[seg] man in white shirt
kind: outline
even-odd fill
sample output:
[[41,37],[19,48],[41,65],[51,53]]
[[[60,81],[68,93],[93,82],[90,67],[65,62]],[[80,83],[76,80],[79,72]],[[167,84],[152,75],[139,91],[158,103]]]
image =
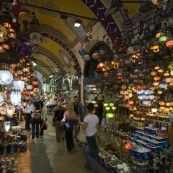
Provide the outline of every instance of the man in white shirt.
[[28,131],[30,130],[30,126],[31,114],[33,106],[31,99],[30,101],[29,99],[28,104],[24,110],[23,108],[23,110],[25,114],[25,130],[29,130]]

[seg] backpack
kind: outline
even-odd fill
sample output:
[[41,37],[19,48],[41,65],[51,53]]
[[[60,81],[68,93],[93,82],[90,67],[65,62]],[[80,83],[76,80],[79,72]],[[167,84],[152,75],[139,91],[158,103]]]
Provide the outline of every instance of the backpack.
[[35,110],[32,115],[33,119],[39,119],[41,115],[40,111],[36,110]]

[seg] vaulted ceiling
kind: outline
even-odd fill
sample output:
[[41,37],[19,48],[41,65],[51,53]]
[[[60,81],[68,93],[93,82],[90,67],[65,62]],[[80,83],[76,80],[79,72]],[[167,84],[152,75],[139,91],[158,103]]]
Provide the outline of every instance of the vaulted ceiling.
[[[58,10],[63,12],[68,13],[84,16],[90,18],[102,20],[105,19],[105,12],[110,4],[110,0],[51,0],[53,1],[41,0],[38,1],[34,0],[30,0],[26,3],[29,3],[21,6],[35,12],[40,24],[41,29],[40,32],[42,36],[42,43],[34,50],[37,63],[36,70],[43,74],[44,76],[48,76],[53,73],[60,72],[64,74],[67,72],[82,74],[82,70],[79,62],[80,56],[73,51],[76,45],[85,37],[85,33],[98,22],[96,21],[83,18],[76,17],[75,15],[68,15],[66,19],[62,19],[60,13],[51,10]],[[124,21],[128,20],[131,18],[136,18],[138,12],[139,4],[126,3],[128,4],[124,4],[122,8],[112,16],[107,16],[105,28],[107,32],[114,29],[115,34],[111,36],[112,41],[116,37],[121,37],[121,33],[120,31]],[[76,19],[82,20],[82,28],[75,28],[73,25]],[[44,8],[48,8],[49,10],[45,10]],[[40,6],[42,8],[36,8]],[[129,13],[129,15],[126,14]]]

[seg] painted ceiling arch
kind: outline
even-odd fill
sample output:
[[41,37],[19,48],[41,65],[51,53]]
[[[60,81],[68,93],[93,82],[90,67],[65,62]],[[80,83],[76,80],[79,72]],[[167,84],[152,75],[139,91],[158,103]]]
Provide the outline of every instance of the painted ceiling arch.
[[[42,36],[47,38],[55,42],[63,48],[61,49],[65,52],[67,52],[66,56],[67,54],[67,58],[69,54],[69,59],[71,59],[75,62],[74,63],[76,66],[78,74],[81,74],[81,69],[77,58],[70,48],[62,41],[58,38],[48,33],[41,33]],[[49,48],[50,49],[51,49],[50,47],[54,48],[52,47],[52,43]],[[62,56],[61,58],[61,62],[63,62]],[[58,54],[58,51],[55,53]],[[54,50],[56,50],[55,48]],[[52,52],[54,52],[53,50]]]
[[[35,6],[44,7],[49,9],[51,10],[46,10],[38,8],[35,8],[34,10],[38,19],[39,19],[41,30],[41,34],[43,38],[43,42],[36,48],[36,52],[43,55],[48,58],[57,65],[58,69],[62,72],[66,71],[65,65],[62,57],[58,55],[58,51],[62,50],[68,58],[70,63],[72,61],[78,74],[82,74],[82,70],[80,66],[78,58],[81,56],[75,54],[73,51],[74,48],[81,39],[74,29],[72,25],[69,24],[67,19],[62,19],[60,13],[52,11],[51,9],[55,10],[59,10],[68,13],[75,14],[92,18],[96,18],[100,20],[107,20],[106,25],[104,25],[107,32],[114,31],[114,34],[110,36],[112,41],[117,37],[121,39],[122,37],[119,26],[123,24],[117,23],[115,15],[105,17],[105,13],[110,3],[110,0],[75,0],[71,1],[67,0],[54,0],[50,1],[44,0],[39,1],[31,0],[27,4],[37,5]],[[78,19],[82,20],[82,26],[83,30],[87,32],[89,28],[93,27],[96,23],[96,21],[83,18],[79,18],[74,15],[68,15],[67,17],[71,19]],[[135,17],[137,13],[134,13],[129,16],[126,9],[128,8],[132,8],[132,4],[130,7],[127,3],[126,5],[119,9],[119,14],[121,14],[122,21],[128,19]],[[49,42],[53,41],[55,46],[55,43],[59,50],[52,49],[50,45],[46,44],[47,40]],[[33,11],[32,8],[26,5],[26,7]]]
[[59,68],[62,73],[63,71],[62,67],[61,69],[62,66],[60,65],[62,65],[60,61],[59,62],[59,58],[58,60],[55,55],[51,52],[49,52],[51,51],[41,46],[38,46],[35,50],[35,54],[39,54],[43,55],[49,59]]
[[51,67],[49,62],[44,60],[47,58],[43,55],[35,53],[36,63],[38,67],[38,65],[45,68],[51,73],[55,73],[55,69]]

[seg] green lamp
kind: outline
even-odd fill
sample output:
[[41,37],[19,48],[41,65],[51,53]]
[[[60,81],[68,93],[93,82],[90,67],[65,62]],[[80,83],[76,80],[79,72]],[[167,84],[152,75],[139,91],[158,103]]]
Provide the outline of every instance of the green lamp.
[[108,104],[112,107],[114,106],[114,103],[112,103]]
[[110,107],[109,107],[104,108],[108,111],[109,109],[110,111]]
[[104,103],[105,108],[107,105],[108,107],[108,103]]
[[108,118],[113,118],[114,116],[114,114],[112,113],[107,113],[106,116]]
[[162,36],[159,38],[159,42],[166,42],[168,39],[168,37],[166,36]]
[[112,110],[116,110],[116,107],[114,106],[113,105]]

